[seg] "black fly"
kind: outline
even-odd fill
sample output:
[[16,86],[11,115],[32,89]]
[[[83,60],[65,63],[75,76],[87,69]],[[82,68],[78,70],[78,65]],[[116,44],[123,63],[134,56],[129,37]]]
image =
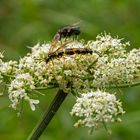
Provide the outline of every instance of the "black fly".
[[59,29],[55,35],[54,34],[53,41],[58,41],[62,39],[63,38],[74,36],[78,36],[80,34],[80,30],[79,26],[76,26],[80,23],[78,22],[72,25],[67,25]]

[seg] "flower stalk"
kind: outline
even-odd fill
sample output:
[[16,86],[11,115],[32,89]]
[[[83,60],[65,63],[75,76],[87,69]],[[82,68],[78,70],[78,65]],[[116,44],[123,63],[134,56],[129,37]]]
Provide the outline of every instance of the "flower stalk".
[[38,140],[41,135],[45,129],[49,124],[55,114],[58,110],[61,105],[68,94],[63,91],[64,90],[59,90],[53,100],[48,109],[49,110],[46,110],[43,116],[39,122],[33,130],[29,137],[28,136],[28,140]]
[[[127,88],[131,87],[140,86],[140,81],[135,81],[132,83],[128,83],[113,85],[115,84],[105,85],[104,88],[107,89],[110,88],[108,89],[117,88]],[[39,87],[35,88],[36,92],[38,90],[44,90],[58,88],[58,86],[52,86],[48,87]],[[93,86],[90,87],[93,88],[95,89],[100,87],[98,87],[93,85]],[[91,78],[92,77],[87,78],[89,77],[84,78],[90,80]]]

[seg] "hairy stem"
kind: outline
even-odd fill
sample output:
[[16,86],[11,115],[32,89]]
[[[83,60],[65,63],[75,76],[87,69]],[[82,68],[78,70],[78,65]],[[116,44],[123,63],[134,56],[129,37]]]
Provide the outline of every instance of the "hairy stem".
[[53,117],[59,108],[60,106],[63,102],[67,95],[68,94],[63,91],[64,90],[59,90],[55,97],[54,98],[48,109],[47,111],[46,109],[46,111],[41,119],[32,132],[28,138],[28,140],[38,140],[41,135],[50,122]]

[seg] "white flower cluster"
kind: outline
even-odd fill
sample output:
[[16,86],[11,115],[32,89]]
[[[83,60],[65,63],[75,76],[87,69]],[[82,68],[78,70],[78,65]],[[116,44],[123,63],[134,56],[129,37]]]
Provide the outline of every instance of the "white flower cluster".
[[9,76],[14,75],[17,68],[17,62],[15,61],[3,62],[3,60],[2,60],[4,56],[2,55],[4,54],[0,53],[0,84],[1,82],[5,82],[4,79],[5,81],[4,77],[6,76]]
[[90,68],[90,70],[93,74],[94,77],[93,84],[94,85],[100,88],[102,86],[103,87],[110,84],[114,84],[129,83],[131,84],[134,80],[136,78],[136,73],[139,74],[140,70],[140,49],[133,49],[132,51],[128,52],[127,53],[125,47],[129,46],[129,43],[128,42],[124,43],[123,44],[121,39],[113,38],[109,35],[104,35],[106,36],[98,35],[96,41],[91,41],[88,43],[88,47],[92,49],[93,51],[99,55],[98,60],[94,66]]
[[30,98],[27,93],[29,88],[29,90],[31,90],[35,89],[34,83],[35,85],[33,78],[29,73],[24,73],[26,74],[18,74],[16,77],[11,83],[8,90],[9,94],[9,98],[11,101],[12,102],[11,107],[15,109],[16,109],[22,99],[24,99],[29,102],[30,105],[32,110],[35,110],[34,104],[38,104],[40,102],[37,100],[30,99]]
[[123,43],[122,44],[122,39],[114,38],[107,34],[103,35],[102,34],[97,36],[95,41],[89,41],[89,43],[88,43],[91,47],[93,51],[97,52],[100,56],[104,56],[104,55],[112,57],[112,56],[116,57],[114,56],[118,57],[123,56],[123,58],[126,52],[125,48],[130,45],[129,42]]
[[129,69],[131,74],[133,74],[133,79],[138,78],[140,78],[139,71],[140,73],[140,49],[134,49],[130,51],[126,59],[126,68]]
[[121,121],[122,120],[118,117],[123,114],[124,114],[124,111],[123,111],[121,102],[116,99],[115,95],[107,93],[108,92],[103,92],[99,90],[98,90],[94,92],[93,91],[86,93],[81,94],[81,96],[77,98],[76,102],[72,109],[71,114],[71,115],[76,116],[80,118],[75,124],[75,127],[86,126],[84,127],[94,128],[98,127],[100,123],[105,123],[117,121]]
[[[4,75],[8,79],[6,84],[8,85],[9,90],[9,97],[12,102],[12,108],[16,109],[22,99],[27,101],[28,100],[33,111],[35,109],[34,104],[37,104],[38,102],[31,101],[32,97],[31,91],[39,87],[57,86],[58,87],[66,92],[70,93],[71,92],[75,94],[87,92],[91,89],[103,88],[112,84],[116,85],[121,84],[131,84],[135,79],[139,79],[140,67],[140,49],[134,49],[129,52],[126,51],[126,47],[130,44],[128,43],[122,43],[122,40],[117,38],[113,38],[109,35],[98,35],[95,41],[90,41],[86,43],[83,41],[63,40],[57,43],[53,46],[51,46],[51,43],[41,44],[43,45],[38,44],[31,48],[31,53],[29,53],[24,57],[20,59],[18,63],[14,61],[4,62],[2,60],[3,55],[0,53],[0,79],[2,83],[4,80]],[[61,47],[64,53],[66,48],[72,48],[76,49],[81,48],[81,49],[85,48],[93,51],[91,53],[86,53],[80,54],[69,55],[65,54],[61,56],[53,58],[50,58],[48,62],[46,63],[44,58],[48,55],[51,47],[55,47],[54,50],[56,50]],[[62,44],[66,44],[63,46]]]
[[31,53],[29,53],[24,57],[19,60],[19,63],[15,72],[15,77],[11,82],[9,85],[8,90],[9,94],[9,98],[11,101],[12,102],[11,107],[15,109],[17,109],[22,99],[28,102],[29,102],[30,106],[33,111],[35,110],[35,104],[39,104],[39,100],[36,100],[32,99],[33,94],[31,94],[36,87],[47,86],[47,85],[51,79],[51,74],[49,76],[49,72],[51,73],[52,69],[51,68],[51,67],[48,68],[44,59],[48,54],[49,52],[50,44],[43,44],[41,45],[37,44],[31,49]]

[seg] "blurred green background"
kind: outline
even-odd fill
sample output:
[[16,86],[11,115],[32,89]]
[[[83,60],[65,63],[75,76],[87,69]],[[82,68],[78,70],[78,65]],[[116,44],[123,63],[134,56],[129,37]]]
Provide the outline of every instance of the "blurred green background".
[[[55,33],[61,26],[74,23],[80,20],[81,22],[80,28],[82,33],[79,37],[88,40],[95,39],[96,35],[105,31],[113,36],[118,36],[126,41],[130,41],[131,45],[129,49],[140,46],[140,0],[86,0],[22,0],[0,0],[0,51],[4,51],[5,60],[17,60],[25,55],[29,51],[28,46],[33,46],[38,42],[42,43],[50,41]],[[65,101],[63,105],[49,126],[45,131],[39,140],[109,140],[140,140],[140,88],[136,86],[135,88],[123,89],[123,94],[119,94],[123,102],[124,109],[127,111],[123,118],[123,122],[119,124],[113,123],[110,127],[112,130],[112,135],[108,135],[104,129],[100,129],[99,131],[95,131],[92,135],[88,135],[87,129],[83,128],[77,129],[73,127],[74,118],[70,117],[69,113],[74,102],[74,98],[70,95]],[[34,113],[31,111],[28,105],[24,105],[22,116],[17,118],[15,111],[8,107],[10,103],[6,95],[0,97],[0,139],[11,140],[25,140],[34,127],[38,120],[40,119],[41,115],[48,106],[55,94],[55,90],[51,91],[47,91],[45,97],[39,97],[41,102]]]

